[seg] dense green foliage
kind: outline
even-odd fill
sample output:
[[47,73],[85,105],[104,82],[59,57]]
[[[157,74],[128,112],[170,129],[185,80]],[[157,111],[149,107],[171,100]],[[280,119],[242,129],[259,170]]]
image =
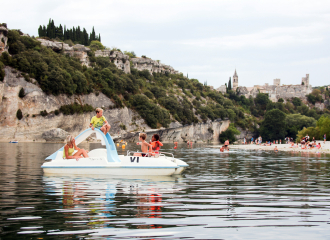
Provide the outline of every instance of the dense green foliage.
[[[75,103],[74,104],[66,105],[61,106],[60,108],[60,112],[61,112],[65,115],[72,115],[78,113],[76,114],[80,114],[88,112],[93,112],[94,110],[94,109],[91,105],[85,104],[86,105],[82,105]],[[56,112],[55,113],[57,116]]]
[[25,94],[24,88],[21,88],[19,92],[19,97],[22,98],[26,95]]
[[222,144],[223,143],[227,140],[229,140],[230,143],[232,143],[236,141],[235,135],[239,135],[240,133],[235,127],[233,123],[231,123],[228,129],[220,134],[219,136],[219,140]]
[[317,122],[313,117],[309,117],[299,114],[288,114],[286,117],[285,121],[287,134],[288,137],[291,137],[295,139],[297,134],[299,130],[303,129],[305,127],[315,127]]
[[284,139],[286,136],[286,127],[285,120],[286,116],[285,113],[277,109],[273,109],[271,110],[266,112],[264,119],[260,127],[260,133],[262,136],[264,140],[269,141],[276,139]]
[[0,60],[0,81],[3,81],[5,76],[4,66],[5,66]]
[[310,137],[311,138],[315,137],[316,140],[323,140],[324,133],[325,134],[328,141],[330,138],[330,116],[328,115],[322,115],[317,122],[316,126],[314,127],[303,128],[303,130],[299,131],[297,135],[297,140],[299,140],[301,139],[308,134]]
[[20,120],[24,117],[23,116],[21,109],[18,109],[16,115],[17,119]]
[[82,31],[79,25],[77,28],[73,27],[72,29],[66,29],[66,26],[64,26],[64,30],[61,24],[59,26],[55,26],[54,21],[55,20],[49,19],[49,22],[46,28],[45,24],[44,27],[40,25],[38,31],[39,37],[46,37],[52,39],[57,39],[65,41],[66,40],[70,40],[73,42],[85,45],[86,46],[90,45],[91,42],[95,40],[101,42],[101,37],[96,35],[95,33],[94,26],[92,31],[89,35],[84,27]]

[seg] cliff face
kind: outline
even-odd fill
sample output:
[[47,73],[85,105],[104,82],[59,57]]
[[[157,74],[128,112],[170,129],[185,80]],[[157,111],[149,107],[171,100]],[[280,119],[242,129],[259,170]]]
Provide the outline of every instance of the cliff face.
[[134,68],[141,71],[144,70],[148,70],[151,74],[155,72],[156,73],[165,73],[167,72],[171,74],[178,74],[179,72],[175,70],[171,66],[163,64],[157,61],[147,58],[134,58],[132,59],[131,59]]
[[[76,135],[80,132],[88,127],[91,117],[95,115],[94,111],[91,113],[68,115],[61,114],[55,116],[54,111],[58,109],[63,105],[71,104],[75,102],[79,104],[88,104],[94,107],[100,107],[105,108],[104,115],[112,125],[111,134],[116,135],[126,132],[121,129],[120,125],[125,125],[128,131],[150,129],[139,116],[128,108],[118,109],[109,109],[110,106],[114,106],[113,102],[107,97],[101,93],[97,96],[93,94],[79,96],[77,95],[70,96],[62,95],[57,96],[47,95],[34,83],[26,82],[19,72],[9,67],[5,67],[5,78],[3,82],[0,82],[0,140],[10,140],[15,139],[27,141],[39,141],[43,140],[42,133],[55,128],[60,128],[72,134]],[[16,113],[20,108],[24,116],[21,120],[17,120]],[[18,95],[22,87],[26,94],[23,98],[19,98]],[[44,117],[40,115],[40,111],[46,110],[49,114]]]
[[45,39],[36,39],[41,42],[41,45],[45,46],[52,49],[53,51],[57,52],[64,51],[64,53],[72,57],[75,57],[79,59],[82,65],[89,66],[90,66],[90,62],[87,53],[90,49],[81,44],[77,44],[71,47],[68,44],[61,42],[50,41]]
[[[200,141],[212,141],[217,142],[219,134],[228,128],[229,121],[203,123],[194,125],[185,126],[181,126],[177,123],[171,123],[170,128],[168,129],[153,130],[145,124],[144,120],[136,113],[130,109],[126,108],[118,109],[108,109],[115,105],[110,99],[103,94],[95,95],[94,93],[87,95],[78,95],[68,96],[64,95],[54,96],[45,94],[38,85],[36,80],[32,79],[31,82],[27,82],[21,76],[20,72],[10,67],[5,67],[5,77],[3,82],[0,82],[0,141],[7,141],[15,139],[22,141],[45,141],[47,134],[42,134],[55,129],[61,129],[71,134],[76,135],[88,127],[91,117],[95,115],[95,112],[81,114],[67,115],[60,114],[55,115],[54,111],[59,109],[63,105],[75,103],[82,104],[88,104],[94,107],[102,107],[104,110],[104,114],[111,126],[110,134],[116,139],[120,139],[124,138],[130,141],[137,141],[138,136],[138,132],[145,131],[150,135],[156,133],[160,133],[163,142],[171,142],[176,141],[181,142],[189,140]],[[17,119],[16,114],[18,109],[22,111],[24,117],[20,120]],[[18,95],[22,87],[26,94],[22,99]],[[41,117],[40,112],[46,110],[49,114]],[[125,124],[126,130],[122,129]]]
[[8,47],[7,43],[8,39],[7,37],[8,29],[4,26],[0,26],[0,56],[4,51],[8,51]]
[[122,70],[126,73],[130,73],[130,67],[129,56],[126,55],[119,51],[103,50],[99,50],[95,51],[95,57],[100,57],[98,56],[105,57],[109,57],[111,61],[115,64],[117,68]]
[[[153,134],[159,134],[162,142],[184,142],[189,141],[200,142],[204,142],[208,141],[213,142],[219,142],[219,136],[221,132],[226,130],[229,126],[230,122],[228,119],[224,121],[220,121],[214,122],[210,121],[206,123],[200,123],[198,124],[165,129],[153,129],[146,131],[147,135],[147,139],[151,139]],[[139,133],[127,133],[122,135],[122,139],[125,139],[126,141],[133,142],[138,141]]]

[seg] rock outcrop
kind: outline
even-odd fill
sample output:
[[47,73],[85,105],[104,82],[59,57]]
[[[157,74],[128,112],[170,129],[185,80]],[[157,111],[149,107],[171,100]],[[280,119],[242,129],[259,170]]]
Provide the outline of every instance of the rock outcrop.
[[126,55],[119,51],[107,50],[98,50],[96,51],[95,52],[95,57],[99,57],[99,56],[103,57],[107,57],[115,64],[117,68],[122,70],[126,73],[130,73],[130,67],[129,56]]
[[61,42],[52,41],[44,39],[38,38],[37,40],[41,42],[41,45],[52,49],[53,51],[58,52],[64,51],[64,53],[72,57],[75,57],[79,59],[82,65],[89,66],[90,66],[90,63],[89,58],[87,53],[91,50],[90,49],[81,44],[77,44],[71,47],[68,44]]
[[69,134],[69,133],[59,128],[55,128],[48,131],[43,132],[42,137],[44,139],[47,141],[58,142],[63,142]]
[[[154,134],[159,134],[161,138],[162,142],[184,142],[188,141],[201,142],[218,142],[219,136],[221,132],[225,131],[229,126],[230,122],[228,119],[223,121],[209,121],[205,123],[192,124],[190,125],[172,128],[162,129],[153,129],[146,131],[148,140]],[[128,133],[124,135],[123,134],[122,138],[129,142],[133,142],[138,141],[139,133]]]
[[0,24],[0,56],[3,52],[8,51],[8,47],[7,43],[8,39],[7,36],[8,30],[6,24]]
[[245,137],[246,139],[246,141],[250,141],[253,136],[253,135],[254,134],[249,131],[241,129],[243,128],[238,127],[237,128],[240,132],[240,134],[239,135],[235,135],[235,139],[236,138],[238,143],[241,144],[243,141]]
[[144,70],[148,70],[150,73],[151,74],[155,72],[156,73],[165,73],[167,72],[171,74],[178,74],[179,72],[175,70],[174,69],[174,68],[168,65],[163,64],[158,61],[153,60],[148,58],[132,58],[131,60],[134,68],[140,71]]

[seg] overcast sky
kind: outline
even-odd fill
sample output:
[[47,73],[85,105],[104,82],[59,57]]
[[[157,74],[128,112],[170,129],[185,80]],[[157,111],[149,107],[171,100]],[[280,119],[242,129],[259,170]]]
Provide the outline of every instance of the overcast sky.
[[143,55],[170,65],[191,78],[197,78],[201,83],[205,81],[216,88],[228,81],[229,77],[233,75],[236,67],[240,86],[252,86],[257,84],[272,83],[274,78],[281,78],[281,84],[301,84],[301,78],[310,73],[310,84],[314,86],[330,85],[330,0],[324,0],[221,0],[215,1],[201,0],[176,0],[156,1],[126,0],[114,1],[110,0],[78,1],[62,0],[52,1],[36,0],[24,1],[13,0],[1,2],[1,8],[0,23],[5,21],[10,29],[20,29],[25,33],[36,36],[39,25],[47,25],[49,18],[54,19],[55,25],[63,24],[70,28],[78,26],[91,32],[93,25],[97,34],[101,32],[101,42],[108,47],[116,47],[126,51],[133,51],[139,56]]

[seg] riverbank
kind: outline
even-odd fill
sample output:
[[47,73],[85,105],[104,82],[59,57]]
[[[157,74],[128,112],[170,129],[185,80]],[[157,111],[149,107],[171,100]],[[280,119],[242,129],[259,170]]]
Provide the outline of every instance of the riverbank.
[[[230,149],[238,149],[253,150],[257,150],[274,151],[275,146],[277,146],[279,152],[280,151],[302,152],[321,153],[330,153],[330,141],[326,141],[325,144],[321,141],[316,141],[317,143],[321,143],[321,148],[319,149],[315,148],[311,149],[301,149],[301,145],[299,143],[298,147],[294,147],[294,148],[289,144],[273,144],[270,146],[266,146],[253,144],[229,145]],[[223,145],[213,145],[212,148],[219,148]],[[297,146],[296,143],[295,146]]]

